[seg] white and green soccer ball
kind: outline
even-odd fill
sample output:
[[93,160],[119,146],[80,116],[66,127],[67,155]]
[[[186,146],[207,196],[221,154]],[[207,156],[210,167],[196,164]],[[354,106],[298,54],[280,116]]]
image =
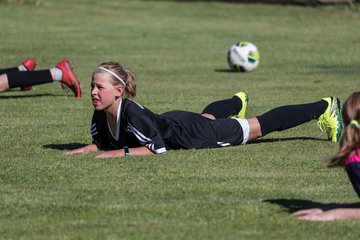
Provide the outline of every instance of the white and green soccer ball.
[[249,72],[255,70],[258,66],[260,62],[260,54],[256,46],[253,44],[249,42],[243,41],[241,41],[234,44],[229,48],[227,56],[228,65],[231,70],[243,72]]

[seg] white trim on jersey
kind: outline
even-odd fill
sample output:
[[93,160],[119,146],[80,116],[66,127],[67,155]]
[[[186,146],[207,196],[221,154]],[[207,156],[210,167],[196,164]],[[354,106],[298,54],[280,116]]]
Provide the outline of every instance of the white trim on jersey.
[[217,143],[218,145],[224,147],[232,145],[230,143],[218,142]]
[[142,109],[144,109],[144,107],[140,104],[130,99],[127,100],[129,100],[136,104]]
[[131,132],[135,134],[135,135],[141,143],[145,144],[146,142],[151,141],[151,139],[146,137],[146,136],[143,135],[143,134],[130,124],[128,124],[128,128],[129,132]]
[[144,135],[142,133],[129,123],[127,127],[128,131],[133,133],[138,140],[148,148],[158,154],[165,152],[166,152],[166,148],[164,147],[159,149],[155,149],[154,143],[152,139],[147,137]]
[[159,154],[163,153],[167,151],[165,147],[158,149],[156,151],[157,154]]
[[243,145],[246,144],[249,138],[250,128],[248,121],[245,119],[235,118],[239,123],[242,128],[243,132],[243,141],[242,143]]
[[120,128],[121,116],[120,118],[121,110],[122,101],[120,101],[117,111],[116,123],[115,136],[113,133],[110,127],[109,120],[107,116],[107,124],[109,131],[114,139],[117,141],[119,140]]
[[94,123],[91,127],[91,133],[92,137],[98,134],[97,128],[96,127],[96,123]]

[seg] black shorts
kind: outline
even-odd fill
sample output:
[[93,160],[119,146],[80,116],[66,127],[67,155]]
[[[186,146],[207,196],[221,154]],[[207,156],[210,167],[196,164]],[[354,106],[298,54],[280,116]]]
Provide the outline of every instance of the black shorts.
[[239,121],[239,119],[221,119],[211,120],[200,115],[201,114],[182,111],[172,111],[160,115],[168,120],[171,134],[165,134],[165,142],[172,148],[179,148],[192,149],[220,147],[244,144],[244,127]]

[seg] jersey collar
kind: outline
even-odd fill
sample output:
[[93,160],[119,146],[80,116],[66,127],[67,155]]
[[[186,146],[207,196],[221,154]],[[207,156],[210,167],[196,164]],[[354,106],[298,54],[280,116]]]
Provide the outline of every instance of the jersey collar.
[[123,101],[121,100],[118,106],[117,113],[116,121],[116,125],[115,136],[110,127],[110,125],[108,119],[107,117],[107,123],[109,131],[114,139],[118,141],[119,139],[120,130],[121,114],[121,106]]

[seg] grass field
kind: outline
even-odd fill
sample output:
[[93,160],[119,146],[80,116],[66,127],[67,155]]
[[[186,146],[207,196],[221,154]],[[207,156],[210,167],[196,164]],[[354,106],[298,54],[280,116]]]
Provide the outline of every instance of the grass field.
[[[315,8],[292,6],[245,4],[232,4],[213,1],[192,2],[170,1],[64,0],[2,1],[0,3],[0,67],[16,66],[28,56],[38,59],[38,69],[48,69],[65,57],[74,61],[76,74],[82,84],[84,96],[79,100],[63,91],[57,83],[35,86],[31,92],[25,93],[16,89],[0,94],[0,239],[247,239],[275,240],[282,239],[356,239],[360,221],[316,223],[301,222],[288,215],[298,209],[315,207],[334,202],[340,203],[353,202],[358,200],[342,169],[327,170],[322,161],[338,150],[338,145],[325,140],[325,135],[318,131],[315,120],[287,131],[274,133],[253,144],[219,149],[169,151],[165,154],[152,157],[134,157],[117,159],[97,160],[94,153],[86,156],[64,156],[63,151],[90,143],[90,123],[93,110],[89,94],[91,73],[97,64],[107,60],[119,61],[136,72],[138,79],[138,101],[157,113],[175,109],[181,109],[200,112],[210,101],[229,97],[241,89],[251,96],[247,116],[255,116],[279,105],[312,102],[327,96],[337,96],[343,101],[351,92],[359,90],[360,68],[360,6],[326,6]],[[226,54],[228,47],[238,40],[246,40],[255,43],[261,52],[261,65],[255,72],[246,74],[227,71]]]

